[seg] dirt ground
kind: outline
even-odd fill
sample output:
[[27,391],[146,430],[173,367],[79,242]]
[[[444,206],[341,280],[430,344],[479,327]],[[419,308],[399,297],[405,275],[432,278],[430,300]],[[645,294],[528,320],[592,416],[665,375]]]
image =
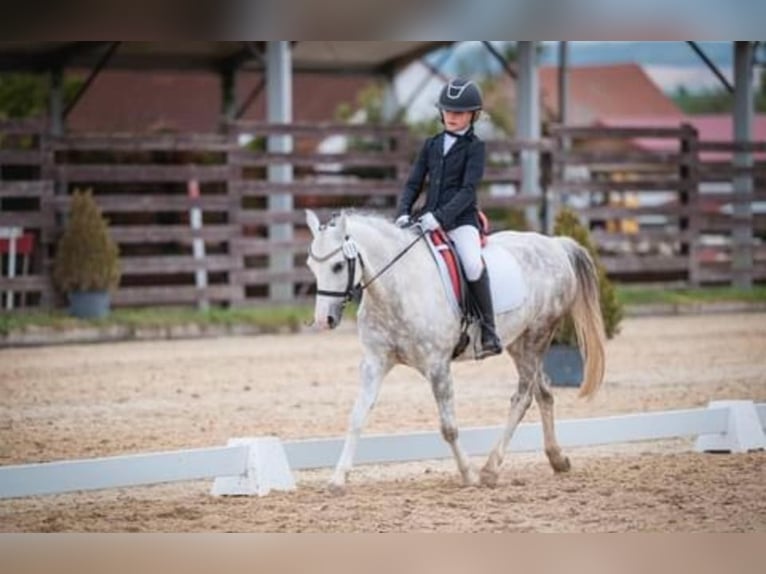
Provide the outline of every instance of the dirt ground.
[[[0,531],[397,532],[422,531],[471,532],[590,532],[594,531],[715,532],[766,531],[766,453],[708,455],[692,453],[690,440],[677,440],[569,450],[573,471],[555,476],[541,453],[508,455],[497,489],[461,487],[452,461],[436,461],[357,468],[345,497],[331,497],[324,488],[330,470],[295,473],[299,490],[260,498],[213,498],[207,481],[0,501]],[[274,434],[286,439],[342,435],[356,391],[360,350],[353,328],[349,324],[335,332],[217,339],[51,347],[0,351],[0,465],[221,445],[232,437]],[[715,399],[749,399],[766,403],[766,315],[760,314],[626,318],[620,335],[608,343],[606,383],[593,401],[578,400],[576,389],[556,388],[556,415],[563,419],[703,406]],[[516,378],[512,363],[504,356],[454,366],[458,419],[463,427],[503,424]],[[387,377],[366,433],[438,430],[437,410],[426,382],[413,370],[398,367]],[[533,405],[524,422],[539,420]]]

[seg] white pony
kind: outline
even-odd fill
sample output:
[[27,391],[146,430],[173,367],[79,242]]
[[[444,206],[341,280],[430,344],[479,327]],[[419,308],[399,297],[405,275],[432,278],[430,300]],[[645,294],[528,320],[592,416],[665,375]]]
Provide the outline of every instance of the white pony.
[[343,212],[323,226],[312,211],[306,211],[307,224],[313,235],[307,263],[317,279],[315,323],[324,329],[338,326],[347,301],[363,293],[357,320],[363,355],[360,367],[361,387],[354,405],[344,446],[329,485],[333,491],[343,492],[360,434],[378,395],[382,379],[397,363],[411,366],[429,380],[439,409],[442,436],[452,449],[464,485],[495,485],[510,437],[535,397],[541,413],[546,454],[553,469],[559,473],[570,469],[569,459],[561,453],[554,431],[553,398],[549,381],[542,369],[542,359],[560,321],[569,313],[573,318],[586,369],[580,396],[593,396],[602,382],[604,370],[604,332],[599,302],[598,277],[589,253],[570,238],[546,236],[529,232],[502,232],[489,235],[489,242],[509,251],[518,263],[531,290],[520,307],[496,316],[497,333],[517,367],[519,378],[517,391],[512,397],[506,428],[480,473],[473,468],[459,442],[453,400],[451,369],[452,354],[461,333],[461,322],[437,276],[437,267],[424,240],[412,230],[403,230],[378,215]]

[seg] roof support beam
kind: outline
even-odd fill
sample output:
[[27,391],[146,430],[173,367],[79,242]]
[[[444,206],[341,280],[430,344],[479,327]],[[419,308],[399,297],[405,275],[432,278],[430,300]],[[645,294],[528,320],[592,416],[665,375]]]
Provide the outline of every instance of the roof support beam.
[[67,105],[63,114],[65,120],[84,94],[90,87],[102,70],[108,63],[119,46],[121,42],[109,42],[109,47],[98,62],[84,83],[72,99]]
[[[292,106],[292,49],[289,41],[268,41],[266,55],[267,68],[266,72],[267,88],[267,119],[270,123],[281,124],[289,124],[293,121]],[[268,165],[268,180],[277,184],[291,183],[293,179],[293,167],[290,163]],[[290,249],[283,251],[275,251],[270,257],[270,270],[280,272],[289,272],[293,270],[293,253]],[[289,212],[293,210],[293,199],[290,193],[271,193],[268,198],[268,210],[273,213]],[[286,302],[292,300],[294,296],[292,282],[271,283],[269,296],[272,302]],[[268,152],[290,154],[293,148],[293,138],[289,135],[271,135],[268,140]],[[289,223],[270,225],[269,230],[270,241],[289,242],[293,237],[293,226]]]
[[422,92],[425,88],[432,77],[436,77],[446,82],[447,78],[442,72],[441,69],[454,52],[454,48],[449,47],[434,65],[424,59],[421,60],[422,65],[424,65],[430,73],[430,75],[426,75],[405,101],[398,109],[395,115],[396,118],[400,119]]
[[[519,69],[517,87],[517,124],[516,137],[521,140],[528,141],[536,141],[540,139],[540,93],[537,63],[537,43],[533,41],[518,41]],[[521,193],[530,196],[540,195],[539,176],[539,153],[535,150],[528,149],[521,151],[521,166],[522,172]],[[539,228],[539,215],[535,206],[526,208],[526,219],[533,228]]]
[[714,74],[729,93],[734,93],[734,88],[716,65],[704,52],[698,45],[697,42],[691,41],[687,41],[687,43]]
[[[754,110],[754,98],[752,86],[753,74],[753,43],[748,41],[735,41],[734,46],[734,74],[735,78],[734,95],[734,142],[750,142],[752,138],[752,129]],[[753,239],[752,212],[751,202],[740,201],[734,203],[734,214],[736,222],[732,232],[733,251],[732,256],[732,265],[733,285],[738,288],[748,289],[752,287],[752,276],[753,256],[752,243]],[[733,184],[735,194],[750,195],[753,189],[753,176],[751,171],[734,177]],[[752,168],[753,162],[752,153],[746,151],[735,153],[734,163],[737,168]]]
[[482,43],[489,52],[501,65],[508,76],[515,80],[517,79],[517,73],[510,64],[507,58],[504,57],[495,47],[491,42],[487,41],[483,41]]

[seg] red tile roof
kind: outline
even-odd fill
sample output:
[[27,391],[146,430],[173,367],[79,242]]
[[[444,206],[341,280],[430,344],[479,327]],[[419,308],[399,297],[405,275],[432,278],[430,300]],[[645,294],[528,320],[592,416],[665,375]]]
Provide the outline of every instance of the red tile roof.
[[[100,74],[72,111],[68,119],[68,128],[73,131],[93,131],[102,132],[117,131],[138,132],[164,129],[183,132],[215,132],[218,128],[221,115],[221,96],[220,77],[212,73],[190,72],[139,72],[107,70]],[[343,102],[355,104],[357,92],[372,81],[373,77],[362,75],[324,75],[308,73],[294,75],[293,88],[293,116],[295,121],[327,121],[333,119],[336,109]],[[239,106],[260,80],[260,74],[243,72],[237,77],[237,101]],[[265,88],[249,108],[243,119],[261,120],[265,118]]]
[[[569,106],[569,116],[568,123],[574,125],[587,125],[604,116],[682,116],[681,112],[672,100],[661,91],[652,81],[640,66],[634,63],[576,67],[571,67],[568,74]],[[546,107],[558,113],[559,106],[558,83],[558,67],[540,67],[539,73],[541,93]]]

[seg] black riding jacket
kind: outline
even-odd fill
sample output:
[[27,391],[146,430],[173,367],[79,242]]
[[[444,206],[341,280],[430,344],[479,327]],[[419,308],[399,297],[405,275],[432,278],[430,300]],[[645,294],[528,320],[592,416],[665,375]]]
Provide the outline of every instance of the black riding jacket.
[[444,132],[431,137],[426,140],[411,171],[399,203],[397,216],[411,214],[412,207],[421,193],[426,176],[428,176],[428,186],[425,204],[420,213],[432,212],[444,229],[448,231],[462,225],[472,225],[479,228],[477,201],[477,188],[483,176],[485,161],[485,145],[470,129],[466,134],[459,136],[447,153],[443,155],[443,146]]

